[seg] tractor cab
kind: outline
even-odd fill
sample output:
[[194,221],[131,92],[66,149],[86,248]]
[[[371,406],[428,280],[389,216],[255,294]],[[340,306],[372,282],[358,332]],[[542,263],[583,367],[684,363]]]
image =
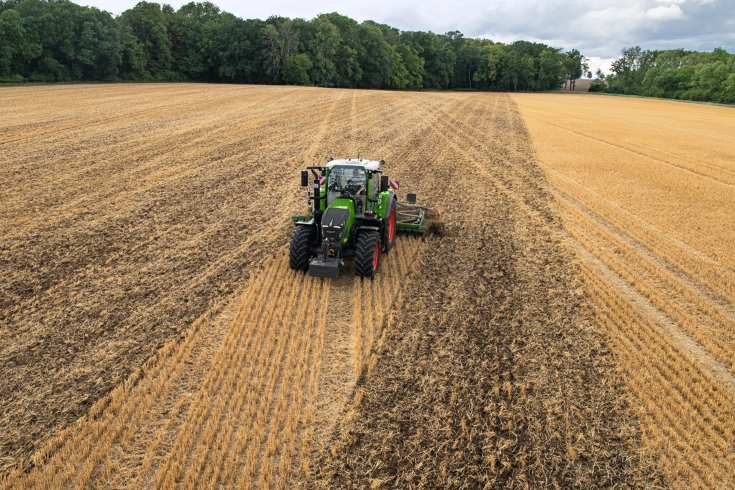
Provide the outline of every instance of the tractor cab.
[[351,199],[354,201],[356,217],[363,217],[366,206],[366,198],[369,185],[366,172],[363,165],[336,165],[329,170],[327,182],[327,200],[326,205],[329,206],[339,199]]
[[354,160],[349,159],[331,162],[326,168],[326,207],[330,206],[339,199],[351,199],[354,203],[356,217],[363,217],[365,213],[370,207],[370,200],[378,197],[381,190],[381,177],[380,162],[363,160]]

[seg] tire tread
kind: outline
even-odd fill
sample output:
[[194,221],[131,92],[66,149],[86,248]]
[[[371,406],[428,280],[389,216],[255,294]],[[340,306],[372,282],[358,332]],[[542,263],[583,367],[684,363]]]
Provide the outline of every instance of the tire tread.
[[311,230],[304,226],[297,226],[294,230],[290,243],[289,260],[289,265],[291,269],[305,272],[309,269],[310,250]]
[[367,232],[359,235],[357,241],[355,255],[355,272],[358,277],[373,277],[377,271],[372,268],[374,259],[375,245],[380,239],[379,235],[374,232]]

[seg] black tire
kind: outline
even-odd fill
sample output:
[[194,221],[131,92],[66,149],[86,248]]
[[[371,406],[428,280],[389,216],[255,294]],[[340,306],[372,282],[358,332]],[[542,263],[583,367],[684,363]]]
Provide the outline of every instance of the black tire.
[[355,272],[358,277],[373,277],[377,272],[379,266],[380,256],[380,235],[376,232],[364,232],[359,235],[357,239],[355,255]]
[[291,269],[302,271],[305,273],[309,268],[309,261],[311,256],[310,245],[312,234],[311,228],[306,226],[296,226],[293,232],[290,244],[289,263]]
[[388,212],[386,223],[384,227],[383,239],[383,243],[382,247],[384,252],[387,252],[394,247],[397,233],[397,207],[396,198],[392,199],[390,208]]

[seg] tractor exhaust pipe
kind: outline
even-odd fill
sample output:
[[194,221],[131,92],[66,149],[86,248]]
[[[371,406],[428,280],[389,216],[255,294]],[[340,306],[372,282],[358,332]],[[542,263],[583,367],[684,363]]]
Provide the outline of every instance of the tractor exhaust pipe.
[[386,175],[382,175],[381,178],[380,184],[380,188],[381,192],[385,192],[389,190],[389,176]]
[[326,169],[322,167],[311,166],[306,169],[301,171],[301,182],[304,187],[308,185],[308,169],[312,172],[314,179],[310,186],[313,190],[313,195],[314,207],[315,211],[320,209],[320,201],[325,198],[321,196],[321,191],[320,187],[321,177],[317,171],[321,171],[323,175]]
[[323,176],[326,171],[326,167],[310,166],[305,170],[301,171],[302,186],[308,186],[308,171],[310,170],[314,177],[313,183],[309,186],[313,188],[313,192],[312,201],[313,199],[314,220],[317,226],[319,237],[321,240],[321,216],[323,212],[321,209],[321,200],[326,198],[326,196],[322,197],[320,186],[321,177],[317,171],[321,172]]

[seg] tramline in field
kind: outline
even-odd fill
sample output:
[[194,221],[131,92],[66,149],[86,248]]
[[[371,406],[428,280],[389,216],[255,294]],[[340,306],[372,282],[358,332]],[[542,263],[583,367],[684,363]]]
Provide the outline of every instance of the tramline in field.
[[[307,203],[313,207],[309,216],[292,216],[296,225],[290,244],[290,267],[317,277],[334,278],[339,277],[339,266],[344,264],[344,258],[355,257],[355,275],[362,277],[372,277],[377,273],[381,254],[389,251],[395,244],[396,232],[403,231],[424,234],[430,229],[428,221],[440,217],[440,211],[416,204],[416,194],[408,194],[405,203],[398,200],[399,181],[392,180],[380,170],[384,160],[344,159],[335,160],[330,158],[326,166],[311,166],[301,172],[301,186],[312,188],[313,194],[307,191]],[[309,171],[313,176],[313,181],[309,184]],[[441,222],[434,225],[442,228]]]

